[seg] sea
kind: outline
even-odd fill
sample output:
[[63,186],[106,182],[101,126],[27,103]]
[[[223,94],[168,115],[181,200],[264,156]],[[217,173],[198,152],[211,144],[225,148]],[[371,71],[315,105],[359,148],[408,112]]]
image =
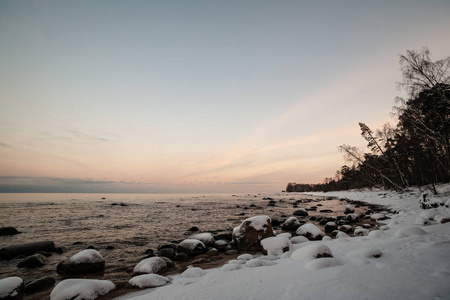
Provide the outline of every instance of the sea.
[[[58,262],[90,246],[98,250],[106,260],[105,279],[123,278],[138,262],[144,258],[148,249],[156,250],[159,245],[183,240],[193,233],[189,229],[195,226],[199,228],[199,232],[230,232],[246,218],[258,215],[267,215],[274,219],[282,221],[291,216],[295,210],[320,205],[322,209],[327,209],[340,213],[344,211],[346,203],[341,201],[290,193],[266,194],[176,194],[86,194],[82,193],[72,194],[5,194],[0,194],[0,227],[13,226],[22,233],[12,236],[0,236],[0,248],[24,243],[42,241],[53,241],[57,247],[62,247],[65,251],[61,254],[54,254],[48,258],[46,266],[35,269],[25,269],[16,267],[21,258],[8,261],[0,261],[0,279],[12,276],[18,276],[28,281],[48,275],[58,276],[55,271]],[[317,211],[310,211],[310,215],[321,214]],[[304,203],[295,203],[303,199],[310,199]],[[271,198],[273,203],[269,205]]]

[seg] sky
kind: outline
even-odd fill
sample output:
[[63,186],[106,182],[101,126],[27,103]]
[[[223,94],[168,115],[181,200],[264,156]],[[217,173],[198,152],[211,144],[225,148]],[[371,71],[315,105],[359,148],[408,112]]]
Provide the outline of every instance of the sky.
[[387,122],[396,123],[391,114],[395,96],[405,96],[395,85],[402,80],[398,55],[427,46],[435,61],[449,56],[450,2],[446,0],[417,1],[165,1],[0,1],[0,192],[83,192],[198,193],[277,192],[283,190],[288,182],[318,183],[335,174],[345,162],[337,147],[343,144],[365,147],[357,122],[364,122],[375,130]]

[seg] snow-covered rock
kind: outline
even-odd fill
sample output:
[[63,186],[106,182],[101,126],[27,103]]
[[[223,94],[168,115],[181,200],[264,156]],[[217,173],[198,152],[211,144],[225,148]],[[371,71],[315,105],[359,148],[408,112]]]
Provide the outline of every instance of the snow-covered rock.
[[50,294],[50,300],[65,300],[69,299],[74,300],[91,300],[95,299],[100,296],[106,294],[115,288],[115,284],[110,281],[105,280],[83,279],[66,279],[57,284]]
[[136,276],[129,280],[130,285],[135,286],[141,288],[150,288],[162,286],[167,284],[167,283],[171,281],[167,278],[163,276],[156,274],[146,274],[142,275]]
[[331,267],[338,266],[340,265],[339,261],[332,257],[324,257],[322,258],[316,259],[307,263],[305,266],[306,269],[311,270],[317,270]]
[[184,239],[179,245],[178,243],[177,250],[179,252],[183,252],[189,255],[189,256],[193,256],[207,252],[206,251],[206,246],[204,243],[197,239]]
[[190,236],[189,239],[195,239],[200,241],[207,246],[211,246],[213,245],[215,241],[213,236],[211,233],[205,232],[206,233],[201,233],[195,234]]
[[167,271],[167,264],[165,260],[163,258],[159,257],[153,257],[142,260],[135,267],[133,271],[134,276],[138,275],[147,274],[160,274],[166,271]]
[[105,266],[105,261],[101,254],[97,250],[91,249],[87,249],[79,252],[74,255],[68,259],[64,260],[57,265],[57,270],[58,274],[66,275],[67,274],[79,274],[92,273],[104,270]]
[[346,214],[354,213],[355,211],[355,207],[351,205],[347,205],[344,211],[345,215]]
[[9,297],[14,297],[18,296],[23,293],[24,282],[23,281],[20,277],[10,277],[2,279],[0,279],[0,299],[6,298]]
[[317,243],[309,245],[308,245],[299,249],[298,249],[292,253],[291,258],[293,260],[306,262],[311,261],[318,258],[327,257],[333,257],[333,255],[330,248],[327,246],[321,243]]
[[324,234],[318,227],[311,223],[308,223],[301,226],[297,229],[296,234],[300,236],[303,236],[310,240],[321,240],[324,235]]
[[260,243],[262,239],[269,237],[274,236],[270,217],[266,216],[256,216],[247,219],[242,222],[239,226],[234,228],[233,233],[233,240],[235,241],[236,245],[240,251],[260,251],[261,247]]
[[376,213],[378,214],[373,214],[371,215],[371,219],[375,221],[378,221],[386,219],[386,215],[382,213]]
[[237,257],[237,260],[247,261],[250,260],[254,258],[253,255],[246,253],[244,254],[242,254]]
[[369,232],[370,232],[369,229],[361,227],[362,226],[359,226],[355,228],[354,232],[354,236],[368,236]]
[[276,236],[274,237],[269,237],[262,240],[261,241],[261,245],[263,249],[263,253],[269,255],[281,255],[285,252],[289,251],[292,247],[292,244],[290,240],[285,236]]
[[297,218],[295,217],[291,217],[289,218],[283,222],[282,226],[282,230],[287,231],[296,231],[301,225]]
[[425,235],[426,233],[424,230],[416,226],[404,226],[397,230],[393,237],[396,238],[400,238],[407,237],[415,235]]

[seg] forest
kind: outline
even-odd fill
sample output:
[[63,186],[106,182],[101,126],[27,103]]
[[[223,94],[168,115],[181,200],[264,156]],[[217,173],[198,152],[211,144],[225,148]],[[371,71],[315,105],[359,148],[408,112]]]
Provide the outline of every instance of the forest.
[[311,184],[287,183],[286,192],[324,191],[370,188],[374,187],[402,191],[411,186],[427,186],[436,194],[436,184],[450,182],[450,57],[432,62],[430,52],[426,47],[418,51],[410,50],[399,59],[403,80],[397,84],[399,89],[406,91],[407,98],[396,97],[392,114],[396,120],[396,125],[384,124],[381,129],[373,130],[363,122],[359,123],[361,135],[367,143],[367,151],[345,144],[338,147],[347,163],[338,170],[333,178],[325,178],[323,183]]

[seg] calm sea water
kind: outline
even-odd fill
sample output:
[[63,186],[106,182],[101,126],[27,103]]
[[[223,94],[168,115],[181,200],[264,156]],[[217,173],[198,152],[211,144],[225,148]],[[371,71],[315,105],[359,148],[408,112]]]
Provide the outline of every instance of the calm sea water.
[[[151,248],[155,249],[159,244],[186,238],[189,234],[188,229],[193,226],[199,227],[201,232],[222,231],[230,231],[246,218],[257,215],[268,215],[274,219],[283,220],[297,209],[291,205],[298,199],[311,198],[321,202],[320,198],[307,197],[303,195],[281,194],[273,195],[251,194],[233,195],[229,194],[199,195],[139,194],[0,194],[0,227],[13,226],[23,233],[14,236],[0,237],[0,248],[21,243],[50,240],[68,250],[62,254],[55,254],[49,258],[46,266],[36,269],[22,269],[15,267],[20,260],[0,261],[0,278],[11,276],[19,276],[27,280],[35,279],[43,274],[56,276],[56,265],[62,260],[92,245],[105,257],[106,265],[105,278],[121,277],[126,269],[132,267],[143,258],[145,250]],[[346,204],[336,200],[331,201],[322,201],[323,208],[342,212]],[[273,197],[277,202],[275,207],[267,206],[268,202],[264,197]],[[299,204],[299,208],[315,205],[318,202]],[[105,250],[108,245],[114,246],[114,250]],[[114,203],[122,203],[127,206],[111,205]]]

